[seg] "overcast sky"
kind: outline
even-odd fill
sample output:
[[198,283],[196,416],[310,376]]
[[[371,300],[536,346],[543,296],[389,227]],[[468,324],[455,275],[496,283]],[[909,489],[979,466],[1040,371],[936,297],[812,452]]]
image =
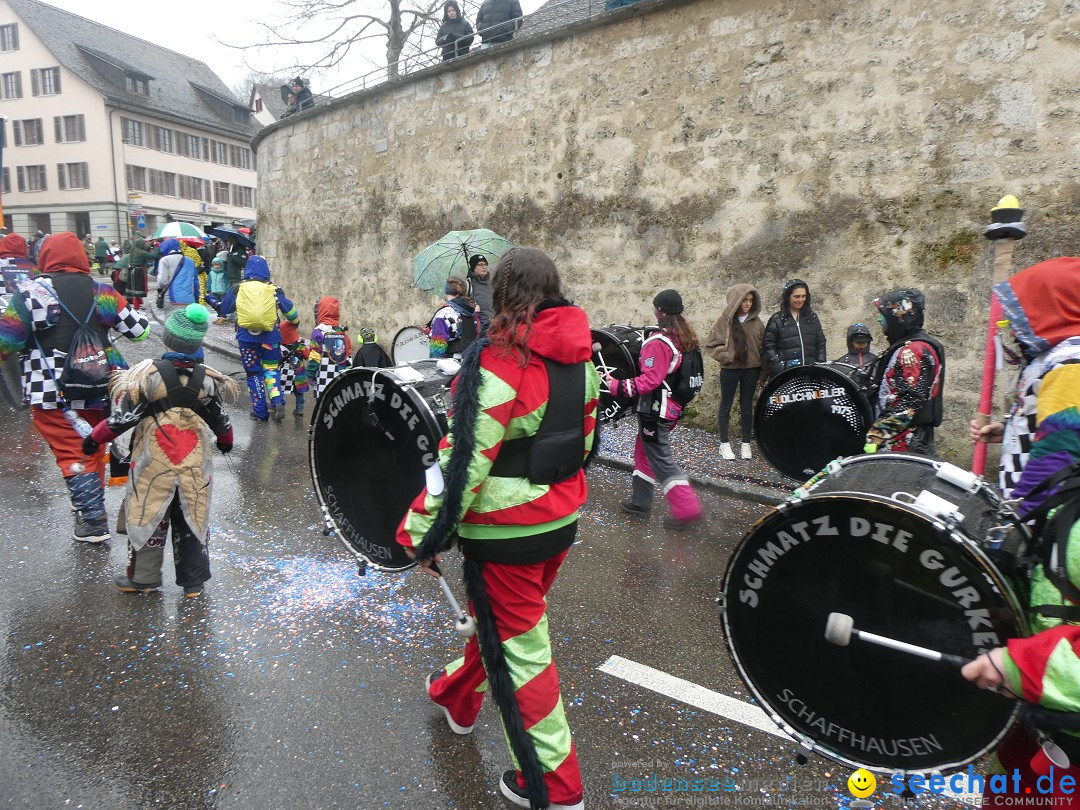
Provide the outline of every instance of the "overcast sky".
[[[270,36],[258,21],[273,25],[288,16],[281,0],[42,0],[47,3],[203,61],[231,88],[243,83],[252,71],[292,75],[295,65],[304,61],[304,52],[291,48],[265,46],[248,50],[239,50],[220,43],[221,39],[237,46],[265,44]],[[352,53],[342,68],[334,72],[310,76],[315,91],[341,84],[385,64],[385,43],[381,41],[368,43],[364,53]],[[468,0],[463,4],[467,18],[473,21],[480,0]],[[543,4],[544,0],[521,0],[522,9],[527,15]],[[372,0],[368,8],[385,8],[385,3]],[[426,47],[433,47],[434,42],[424,42]],[[314,54],[306,58],[313,62]]]

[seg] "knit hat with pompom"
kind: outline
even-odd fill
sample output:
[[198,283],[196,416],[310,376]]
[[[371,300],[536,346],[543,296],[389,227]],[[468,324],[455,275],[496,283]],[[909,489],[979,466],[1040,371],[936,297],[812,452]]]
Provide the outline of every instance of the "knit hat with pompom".
[[174,351],[185,354],[194,354],[199,351],[208,328],[209,318],[209,311],[200,304],[193,303],[171,313],[165,323],[163,337],[163,341],[166,347]]

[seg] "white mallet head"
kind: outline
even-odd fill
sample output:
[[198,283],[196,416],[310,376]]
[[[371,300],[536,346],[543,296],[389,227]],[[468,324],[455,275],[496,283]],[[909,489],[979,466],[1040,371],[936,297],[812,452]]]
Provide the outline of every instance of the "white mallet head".
[[847,646],[850,642],[854,624],[852,617],[846,614],[838,613],[829,613],[825,631],[825,639],[831,643],[841,646]]
[[471,616],[467,616],[459,619],[455,624],[455,631],[460,635],[464,637],[470,637],[476,634],[476,624],[475,619]]
[[69,465],[69,471],[74,475],[82,474],[85,470],[85,465],[80,462],[75,462]]

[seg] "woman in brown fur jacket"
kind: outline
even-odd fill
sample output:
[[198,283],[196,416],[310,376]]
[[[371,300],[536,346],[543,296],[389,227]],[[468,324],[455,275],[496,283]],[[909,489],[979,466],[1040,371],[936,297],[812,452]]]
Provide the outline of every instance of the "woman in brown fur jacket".
[[758,380],[763,378],[761,352],[765,326],[759,316],[761,305],[760,294],[751,284],[736,284],[727,290],[725,308],[709,332],[704,348],[721,366],[721,400],[718,415],[722,459],[730,460],[735,458],[729,438],[729,418],[736,391],[739,390],[742,437],[741,455],[743,459],[751,459],[751,440],[753,417],[753,398]]

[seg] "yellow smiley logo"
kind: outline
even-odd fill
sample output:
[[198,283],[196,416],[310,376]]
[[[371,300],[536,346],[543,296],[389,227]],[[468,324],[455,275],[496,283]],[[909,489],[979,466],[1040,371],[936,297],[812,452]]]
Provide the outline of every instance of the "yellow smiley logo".
[[870,796],[876,791],[876,779],[874,775],[865,769],[859,769],[851,774],[848,780],[848,788],[851,794],[857,798],[865,798]]

